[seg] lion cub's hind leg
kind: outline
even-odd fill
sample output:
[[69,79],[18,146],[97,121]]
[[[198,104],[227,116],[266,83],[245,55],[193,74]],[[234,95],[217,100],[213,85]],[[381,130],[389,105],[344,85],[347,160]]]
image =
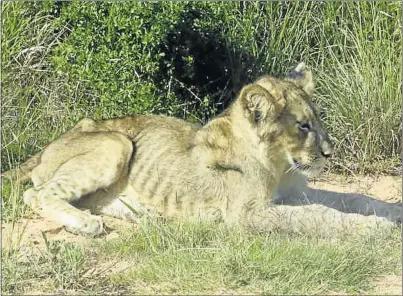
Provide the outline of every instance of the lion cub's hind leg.
[[[32,171],[32,180],[44,180],[43,175],[48,177],[43,184],[34,184],[34,188],[30,189],[24,193],[24,201],[38,211],[40,215],[63,225],[71,232],[92,236],[99,234],[103,231],[103,224],[101,218],[79,210],[69,203],[79,200],[82,196],[103,188],[107,188],[128,173],[128,167],[133,151],[132,141],[120,133],[102,133],[82,133],[73,138],[48,146],[50,151],[44,150],[41,164]],[[47,164],[51,168],[52,172],[47,171]],[[54,163],[60,163],[55,169]]]

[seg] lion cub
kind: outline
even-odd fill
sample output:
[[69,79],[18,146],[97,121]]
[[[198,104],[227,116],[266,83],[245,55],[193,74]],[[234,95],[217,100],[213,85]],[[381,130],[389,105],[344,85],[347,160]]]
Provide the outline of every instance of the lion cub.
[[97,235],[103,231],[103,223],[100,217],[77,209],[74,205],[88,207],[94,212],[133,220],[144,214],[171,217],[179,216],[204,220],[220,220],[231,225],[247,223],[256,213],[266,209],[285,171],[297,171],[308,175],[320,173],[332,152],[332,146],[325,131],[321,128],[319,119],[309,97],[313,90],[312,73],[302,62],[284,79],[265,76],[242,88],[236,100],[220,115],[201,127],[191,124],[179,119],[163,116],[137,116],[98,121],[87,119],[81,121],[72,129],[53,142],[14,172],[21,174],[21,180],[30,178],[35,186],[24,193],[24,201],[44,216],[64,225],[70,231],[87,235]]

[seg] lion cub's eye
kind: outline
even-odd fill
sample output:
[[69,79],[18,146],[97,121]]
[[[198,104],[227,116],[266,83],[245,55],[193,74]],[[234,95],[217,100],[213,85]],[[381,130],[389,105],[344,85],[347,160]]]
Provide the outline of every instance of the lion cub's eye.
[[308,132],[309,131],[311,127],[310,127],[309,123],[305,122],[307,121],[303,121],[298,123],[299,125],[299,129],[304,132]]

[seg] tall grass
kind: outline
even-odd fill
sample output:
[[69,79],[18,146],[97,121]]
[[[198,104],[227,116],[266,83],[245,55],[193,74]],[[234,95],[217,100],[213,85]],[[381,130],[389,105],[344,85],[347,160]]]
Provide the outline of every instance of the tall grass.
[[45,142],[52,139],[59,134],[65,122],[64,118],[69,116],[65,96],[66,81],[59,80],[50,63],[48,57],[52,47],[56,46],[60,40],[60,33],[55,33],[50,25],[51,17],[45,14],[33,4],[15,3],[2,3],[2,99],[1,103],[2,119],[1,135],[2,139],[2,165],[3,169],[17,163],[42,147]]
[[[399,171],[400,164],[402,120],[401,113],[402,106],[401,85],[402,44],[401,39],[401,9],[391,2],[388,6],[378,6],[374,3],[365,3],[364,5],[346,9],[346,14],[357,19],[351,26],[339,29],[341,36],[346,42],[345,54],[338,58],[337,52],[329,43],[324,49],[324,55],[331,57],[331,63],[320,69],[319,77],[324,77],[320,82],[320,99],[328,109],[328,128],[335,136],[337,159],[345,159],[337,163],[353,171]],[[345,130],[337,137],[337,130]]]
[[398,3],[388,2],[322,3],[302,2],[284,3],[248,4],[244,10],[234,14],[231,10],[225,12],[226,22],[233,25],[226,27],[226,34],[230,48],[249,47],[254,58],[258,63],[249,66],[249,70],[255,72],[255,77],[264,73],[272,73],[283,75],[294,65],[302,60],[307,62],[313,69],[316,75],[317,89],[316,102],[328,114],[325,123],[335,144],[335,156],[333,160],[333,168],[349,172],[359,172],[364,173],[379,172],[400,173],[401,162],[400,158],[402,125],[401,66],[402,62],[401,7]]
[[[70,104],[74,97],[83,97],[87,95],[87,91],[82,89],[79,82],[72,86],[64,76],[56,72],[50,61],[50,56],[53,48],[59,45],[67,29],[64,25],[56,32],[51,24],[54,17],[43,11],[39,3],[3,2],[1,6],[2,12],[1,76],[1,170],[3,171],[13,167],[44,147],[50,141],[54,139],[71,126],[80,118],[91,113],[91,106],[85,107]],[[11,183],[2,181],[2,215],[3,221],[13,220],[21,216],[25,211],[21,196],[25,187],[13,181]]]

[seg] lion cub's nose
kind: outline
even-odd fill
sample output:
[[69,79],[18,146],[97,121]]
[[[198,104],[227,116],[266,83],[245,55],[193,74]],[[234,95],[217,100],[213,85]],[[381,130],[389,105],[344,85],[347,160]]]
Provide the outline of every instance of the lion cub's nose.
[[323,157],[328,158],[333,154],[333,149],[330,143],[326,141],[322,144],[321,151],[321,153]]
[[329,158],[330,157],[332,153],[328,153],[328,152],[321,151],[322,156],[326,157],[324,158]]

